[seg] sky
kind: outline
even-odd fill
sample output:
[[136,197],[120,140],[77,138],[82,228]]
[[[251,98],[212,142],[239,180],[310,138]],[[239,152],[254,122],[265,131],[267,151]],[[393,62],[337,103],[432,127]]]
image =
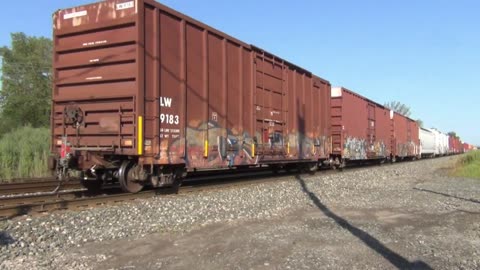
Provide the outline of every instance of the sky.
[[[455,131],[465,142],[480,145],[480,27],[480,1],[422,0],[387,1],[381,0],[299,0],[293,1],[271,0],[245,0],[239,1],[217,0],[202,1],[198,0],[165,0],[160,2],[241,40],[269,51],[330,81],[333,86],[344,86],[381,104],[390,101],[400,101],[411,108],[413,119],[421,119],[426,127],[434,127],[444,132]],[[23,32],[29,35],[52,37],[51,15],[55,10],[94,2],[90,0],[30,0],[27,7],[20,7],[13,1],[4,1],[0,21],[0,46],[9,46],[11,32]]]

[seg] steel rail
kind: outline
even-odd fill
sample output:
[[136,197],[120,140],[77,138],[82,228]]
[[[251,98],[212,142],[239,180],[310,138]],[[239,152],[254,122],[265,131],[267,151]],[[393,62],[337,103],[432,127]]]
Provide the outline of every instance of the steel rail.
[[[0,196],[9,195],[21,194],[41,192],[45,192],[52,191],[58,186],[59,182],[55,180],[51,180],[49,181],[27,182],[18,183],[0,184]],[[83,188],[78,180],[69,180],[71,181],[64,182],[61,187],[61,190],[74,189],[78,189]]]
[[[96,206],[122,202],[131,201],[138,199],[149,198],[159,195],[174,195],[172,194],[184,195],[188,193],[198,193],[210,190],[214,190],[265,183],[291,181],[299,175],[309,178],[314,176],[309,173],[289,172],[282,171],[277,173],[273,173],[266,171],[259,171],[255,172],[246,172],[235,174],[224,174],[226,175],[215,174],[211,176],[206,175],[189,178],[185,181],[183,186],[178,191],[171,188],[152,189],[134,194],[128,193],[112,194],[102,194],[98,196],[82,197],[76,197],[72,198],[60,196],[56,199],[46,197],[33,202],[21,202],[21,195],[18,200],[12,199],[5,199],[15,203],[7,203],[2,207],[1,200],[8,197],[0,198],[0,218],[5,219],[27,214],[32,214],[60,210],[73,209],[83,209]],[[348,168],[348,172],[360,170],[367,170],[373,166],[365,166],[355,165]],[[323,176],[339,173],[334,170],[323,170],[319,172]],[[394,166],[401,163],[386,166]]]

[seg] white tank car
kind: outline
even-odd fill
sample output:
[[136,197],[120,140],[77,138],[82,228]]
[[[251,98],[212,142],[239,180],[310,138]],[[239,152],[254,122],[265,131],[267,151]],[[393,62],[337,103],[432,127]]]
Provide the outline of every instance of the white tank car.
[[443,150],[445,155],[448,155],[449,153],[449,135],[444,133],[442,133],[443,139],[443,148],[444,146]]
[[433,157],[438,154],[437,153],[436,137],[436,133],[430,129],[426,128],[419,128],[420,146],[420,153],[422,157]]
[[434,133],[435,137],[435,155],[443,156],[448,154],[449,146],[449,144],[448,135],[435,129],[429,129]]

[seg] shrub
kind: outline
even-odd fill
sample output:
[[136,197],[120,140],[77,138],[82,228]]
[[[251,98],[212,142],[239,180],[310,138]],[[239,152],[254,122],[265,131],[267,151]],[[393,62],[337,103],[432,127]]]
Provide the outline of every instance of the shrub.
[[477,151],[473,151],[468,153],[460,158],[455,169],[455,175],[463,177],[480,179],[480,152],[478,149]]
[[48,128],[34,128],[26,126],[26,127],[19,128],[0,137],[0,181],[9,182],[15,178],[44,177],[50,175],[47,165],[47,160],[49,155],[50,131]]

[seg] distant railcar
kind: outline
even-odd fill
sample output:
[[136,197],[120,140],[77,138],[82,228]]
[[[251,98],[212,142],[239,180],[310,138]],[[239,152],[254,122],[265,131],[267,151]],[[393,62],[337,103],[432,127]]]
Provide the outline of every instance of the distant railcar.
[[463,145],[459,138],[455,136],[451,135],[448,136],[449,146],[449,153],[452,154],[456,154],[463,153],[464,151]]
[[463,150],[464,154],[466,152],[468,152],[472,150],[472,146],[469,144],[464,142],[463,145]]
[[435,150],[434,155],[437,156],[443,156],[449,154],[449,140],[448,135],[433,128],[431,129],[427,129],[433,134],[434,138],[434,144]]
[[426,128],[419,128],[420,146],[420,153],[422,157],[432,157],[436,156],[439,151],[437,148],[436,139],[436,133],[430,129]]

